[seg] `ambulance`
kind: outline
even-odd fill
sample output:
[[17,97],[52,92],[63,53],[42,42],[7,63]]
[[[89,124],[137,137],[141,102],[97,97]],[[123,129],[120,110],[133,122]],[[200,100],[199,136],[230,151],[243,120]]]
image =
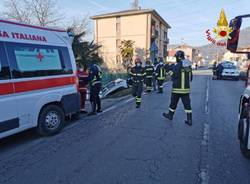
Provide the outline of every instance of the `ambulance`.
[[[246,88],[245,90],[240,97],[239,109],[238,116],[238,137],[240,145],[240,149],[242,153],[246,158],[250,159],[250,65],[249,65],[247,73]],[[237,16],[236,17],[230,21],[230,27],[231,27],[233,31],[232,32],[229,36],[230,36],[227,42],[227,49],[233,53],[242,54],[247,54],[248,61],[250,61],[250,51],[246,46],[245,50],[242,46],[244,42],[242,42],[248,38],[246,37],[242,37],[241,34],[241,28],[245,26],[249,26],[250,14],[249,14]]]
[[76,67],[75,60],[71,45],[71,39],[65,30],[47,28],[17,23],[4,20],[0,20],[0,139],[31,128],[36,128],[39,134],[45,136],[53,135],[59,132],[64,127],[65,117],[79,112],[80,107],[78,89],[78,81],[76,75]]

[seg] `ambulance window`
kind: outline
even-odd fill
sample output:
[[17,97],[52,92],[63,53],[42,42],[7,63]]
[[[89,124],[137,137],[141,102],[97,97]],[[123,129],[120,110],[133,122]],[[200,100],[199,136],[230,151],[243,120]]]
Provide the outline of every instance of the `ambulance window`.
[[56,75],[67,74],[71,74],[73,73],[69,54],[68,49],[63,47],[45,46],[38,45],[22,44],[16,44],[18,43],[13,44],[9,43],[7,45],[9,56],[15,63],[13,62],[11,67],[12,69],[12,73],[15,78],[37,77],[44,76]]
[[3,80],[10,79],[10,72],[8,64],[5,53],[1,44],[0,42],[0,80]]
[[0,62],[0,80],[5,80],[10,78],[9,67],[3,66],[3,64],[1,60]]
[[33,71],[52,70],[62,70],[62,66],[60,57],[58,49],[42,49],[22,47],[16,47],[14,51],[18,68],[21,72],[29,71]]

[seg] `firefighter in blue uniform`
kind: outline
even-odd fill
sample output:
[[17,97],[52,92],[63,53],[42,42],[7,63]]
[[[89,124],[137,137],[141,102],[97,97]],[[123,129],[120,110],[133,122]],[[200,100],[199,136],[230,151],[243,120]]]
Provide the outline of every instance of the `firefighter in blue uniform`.
[[147,60],[146,63],[145,69],[146,75],[145,77],[146,91],[150,93],[151,92],[153,88],[152,86],[153,80],[154,70],[154,66],[152,65],[150,60]]
[[102,73],[100,67],[97,65],[95,64],[90,67],[88,79],[90,83],[90,99],[92,110],[88,115],[96,115],[96,113],[100,113],[102,112],[101,107],[101,100],[99,96],[99,95],[102,85],[101,81],[102,77]]
[[159,63],[156,68],[156,72],[155,70],[157,80],[158,88],[158,93],[163,93],[163,85],[166,78],[166,71],[165,66],[163,62],[163,61],[162,57],[159,61]]
[[143,86],[145,75],[146,74],[144,68],[142,67],[142,63],[140,59],[141,58],[136,58],[135,61],[135,66],[131,68],[130,72],[131,78],[133,82],[132,90],[132,94],[135,98],[136,102],[136,108],[140,108],[141,103],[142,99]]
[[177,51],[176,55],[175,55],[177,62],[177,63],[172,69],[172,70],[168,72],[171,74],[173,83],[172,88],[173,86],[172,93],[171,102],[168,113],[163,113],[164,117],[170,120],[173,120],[173,116],[177,107],[178,102],[181,97],[182,101],[185,109],[185,111],[187,114],[187,119],[185,122],[187,125],[192,126],[192,111],[190,97],[190,84],[193,78],[192,73],[191,63],[189,60],[185,60],[185,55],[183,51]]

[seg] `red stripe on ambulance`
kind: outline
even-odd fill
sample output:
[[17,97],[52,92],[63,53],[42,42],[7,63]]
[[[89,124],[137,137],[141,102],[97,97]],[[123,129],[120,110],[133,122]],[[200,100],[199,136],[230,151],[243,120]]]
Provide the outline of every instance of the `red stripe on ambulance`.
[[[65,77],[61,78],[57,78],[40,80],[36,80],[20,82],[14,82],[14,85],[15,93],[27,92],[32,91],[45,89],[63,86],[76,84],[76,77]],[[0,95],[2,95],[13,94],[14,92],[13,88],[12,83],[7,83],[3,84],[0,84]]]
[[0,84],[0,95],[14,94],[12,93],[14,93],[13,84],[11,83],[2,83],[4,84]]

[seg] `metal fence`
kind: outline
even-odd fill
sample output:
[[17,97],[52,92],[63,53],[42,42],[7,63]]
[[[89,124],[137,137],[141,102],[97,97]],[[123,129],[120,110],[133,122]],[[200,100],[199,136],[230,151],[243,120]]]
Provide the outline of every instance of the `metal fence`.
[[110,82],[119,78],[121,79],[125,79],[125,81],[128,77],[128,74],[126,73],[104,73],[103,76],[102,81],[103,85],[104,85]]

